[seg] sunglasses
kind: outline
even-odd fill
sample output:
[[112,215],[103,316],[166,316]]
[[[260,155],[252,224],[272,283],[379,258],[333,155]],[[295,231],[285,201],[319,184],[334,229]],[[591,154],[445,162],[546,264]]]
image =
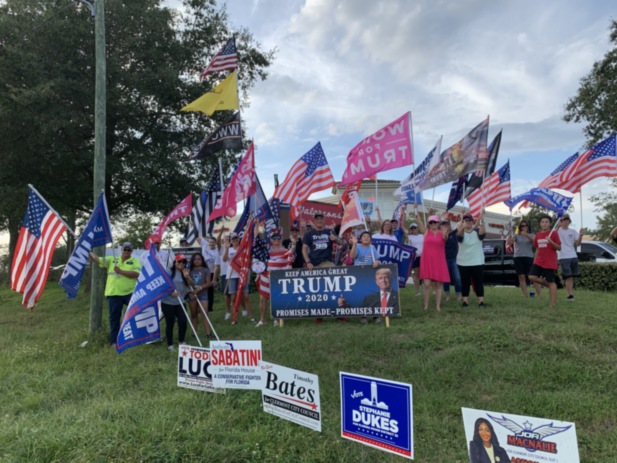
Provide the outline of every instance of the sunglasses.
[[521,224],[518,226],[523,227],[528,227],[528,224]]
[[473,219],[467,218],[465,218],[464,221],[467,222],[473,222]]
[[188,263],[185,261],[177,261],[176,264],[182,264],[186,265]]
[[128,248],[123,248],[123,251],[130,252],[132,252],[132,249]]
[[193,259],[191,260],[196,261],[202,261],[204,260],[200,257],[193,257]]
[[281,237],[271,237],[272,240],[276,240],[277,241],[281,240]]
[[437,224],[439,222],[435,221],[429,221],[429,223],[428,221],[429,225],[433,224]]

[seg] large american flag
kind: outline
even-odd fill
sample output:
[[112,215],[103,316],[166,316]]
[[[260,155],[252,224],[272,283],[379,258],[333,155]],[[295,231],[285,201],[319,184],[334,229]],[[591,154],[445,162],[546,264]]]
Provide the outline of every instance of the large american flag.
[[312,193],[324,190],[332,187],[336,185],[335,181],[328,164],[320,142],[318,142],[311,150],[304,155],[292,166],[285,179],[275,190],[273,197],[278,198],[283,202],[295,206],[292,210],[292,221],[296,215],[295,207],[300,205],[309,198]]
[[219,52],[213,57],[211,61],[204,70],[201,75],[201,80],[205,79],[207,76],[216,72],[227,70],[232,70],[236,69],[238,65],[237,56],[237,51],[235,41],[235,37],[231,37]]
[[560,174],[558,182],[553,188],[563,189],[574,193],[578,193],[583,185],[594,179],[601,177],[617,177],[616,135],[613,135],[600,142],[585,152],[573,163]]
[[53,254],[58,241],[67,228],[65,224],[56,212],[48,206],[46,202],[34,188],[30,187],[27,209],[21,227],[13,259],[11,271],[11,288],[15,291],[23,294],[22,305],[30,309],[34,308],[41,296],[45,286]]
[[[579,153],[577,152],[570,156],[563,162],[544,179],[536,188],[545,188],[549,189],[554,188],[559,188],[556,186],[559,182],[560,175],[578,159]],[[519,208],[529,207],[529,201],[524,201],[519,207]]]
[[482,187],[476,190],[467,198],[470,206],[470,213],[475,216],[482,212],[482,208],[505,201],[511,198],[511,189],[510,166],[508,161],[505,165],[485,179]]

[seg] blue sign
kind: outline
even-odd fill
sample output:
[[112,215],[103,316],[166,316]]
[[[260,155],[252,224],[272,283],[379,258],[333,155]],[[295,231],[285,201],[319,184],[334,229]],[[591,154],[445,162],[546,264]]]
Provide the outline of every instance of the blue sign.
[[71,299],[76,297],[78,292],[82,276],[89,261],[89,254],[92,248],[104,245],[113,242],[110,222],[104,194],[102,192],[96,206],[83,232],[78,240],[62,274],[59,284],[64,288],[67,293],[67,298]]
[[317,267],[312,270],[304,269],[272,270],[270,274],[271,298],[271,317],[285,319],[298,318],[359,317],[367,317],[400,315],[397,266],[388,264],[375,268],[371,266]]
[[344,438],[356,441],[375,448],[402,456],[413,459],[413,424],[412,401],[412,385],[372,377],[340,372],[341,416],[341,434]]
[[409,277],[417,250],[415,247],[399,243],[398,241],[379,239],[373,239],[372,243],[377,250],[377,259],[382,263],[389,263],[396,264],[398,268],[398,284],[399,288],[404,288]]
[[122,353],[125,349],[156,340],[160,338],[160,329],[157,302],[175,290],[172,280],[156,257],[155,248],[152,246],[147,256],[142,262],[142,268],[124,318],[117,340],[116,346],[118,353]]

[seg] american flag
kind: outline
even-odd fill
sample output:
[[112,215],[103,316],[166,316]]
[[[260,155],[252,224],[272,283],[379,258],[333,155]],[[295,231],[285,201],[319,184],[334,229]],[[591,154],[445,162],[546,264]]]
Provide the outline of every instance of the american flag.
[[264,238],[258,236],[255,240],[252,253],[253,253],[253,259],[255,259],[262,262],[267,263],[269,259],[269,255],[268,246]]
[[201,74],[201,80],[205,79],[207,76],[216,72],[227,70],[232,70],[236,69],[238,65],[237,56],[237,51],[235,41],[235,37],[231,37],[217,54],[213,57],[211,61]]
[[[544,179],[536,188],[558,188],[556,186],[559,182],[559,178],[560,174],[575,162],[579,156],[579,153],[574,153],[563,162]],[[520,208],[529,207],[529,201],[525,201],[518,207]]]
[[579,158],[565,169],[559,176],[558,182],[553,188],[563,189],[573,193],[578,193],[583,185],[594,179],[601,177],[617,177],[616,135],[613,135],[593,146],[592,148],[581,154]]
[[[335,181],[328,164],[320,142],[318,142],[311,150],[304,155],[292,166],[285,179],[275,190],[273,197],[278,198],[283,202],[294,206],[298,206],[308,199],[312,193],[324,190],[332,187],[336,185]],[[292,210],[292,219],[296,218],[295,207]]]
[[505,165],[485,179],[481,188],[475,191],[467,198],[469,203],[470,213],[475,216],[479,214],[483,208],[505,201],[511,198],[511,190],[510,167],[509,160]]
[[205,188],[202,192],[199,199],[192,209],[190,217],[190,223],[187,231],[185,237],[188,243],[192,244],[197,237],[204,237],[212,233],[215,221],[206,222],[217,201],[222,195],[219,177],[219,173],[215,171],[212,177]]
[[11,288],[15,291],[23,294],[22,305],[32,310],[41,296],[46,282],[52,257],[58,241],[67,228],[65,224],[59,216],[46,202],[34,188],[30,187],[27,209],[22,224],[13,259],[11,271]]

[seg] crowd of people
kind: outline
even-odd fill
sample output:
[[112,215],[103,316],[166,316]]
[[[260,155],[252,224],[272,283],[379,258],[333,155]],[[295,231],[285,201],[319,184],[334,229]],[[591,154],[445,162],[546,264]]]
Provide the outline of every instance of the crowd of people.
[[[418,212],[408,228],[394,220],[382,220],[377,208],[379,221],[356,227],[339,236],[340,226],[331,229],[326,227],[324,214],[315,212],[310,228],[302,235],[298,222],[292,222],[287,239],[283,240],[282,230],[275,230],[267,236],[258,223],[253,224],[267,242],[269,258],[255,274],[255,282],[259,295],[259,320],[254,319],[249,294],[249,283],[240,288],[240,274],[229,265],[240,244],[240,237],[235,233],[225,234],[222,226],[217,236],[197,237],[198,252],[193,252],[189,260],[183,253],[170,256],[155,242],[159,260],[167,268],[176,290],[161,302],[161,311],[166,323],[165,336],[169,350],[174,350],[174,325],[178,324],[178,342],[184,343],[189,319],[194,330],[198,328],[200,318],[208,339],[213,331],[206,313],[212,311],[217,288],[225,300],[225,320],[232,320],[232,309],[238,297],[243,315],[258,328],[265,325],[270,296],[270,270],[301,268],[309,269],[347,265],[380,267],[381,263],[372,239],[390,240],[413,246],[416,251],[412,267],[413,282],[416,296],[422,296],[424,310],[428,312],[433,295],[436,312],[442,311],[442,300],[449,301],[454,286],[454,296],[463,308],[469,307],[472,288],[477,306],[484,307],[484,251],[482,243],[486,235],[483,214],[476,217],[466,213],[454,228],[447,215],[430,214],[425,225]],[[557,296],[556,279],[557,269],[561,267],[568,301],[574,300],[574,278],[580,275],[576,250],[581,242],[584,233],[570,228],[571,217],[564,213],[555,229],[549,215],[540,219],[540,230],[533,233],[527,220],[520,220],[516,231],[507,235],[506,244],[513,247],[515,268],[523,295],[527,299],[548,289],[550,306],[555,306]],[[131,256],[133,246],[128,242],[123,245],[120,257],[99,257],[91,252],[91,259],[109,272],[105,294],[109,304],[110,342],[114,344],[119,332],[122,308],[128,304],[141,268],[139,260]],[[392,275],[381,278],[391,286]],[[610,234],[617,242],[617,226]],[[381,322],[380,317],[374,317],[376,324]],[[366,324],[368,319],[362,318],[361,323]],[[238,322],[234,316],[231,325]],[[189,313],[184,303],[188,302]]]

